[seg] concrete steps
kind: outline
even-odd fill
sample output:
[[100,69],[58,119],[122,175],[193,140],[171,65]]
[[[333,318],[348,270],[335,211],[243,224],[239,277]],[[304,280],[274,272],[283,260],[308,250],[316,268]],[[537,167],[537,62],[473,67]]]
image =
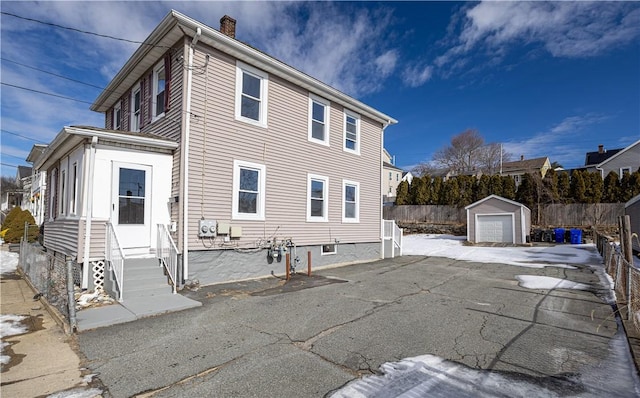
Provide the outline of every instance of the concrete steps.
[[168,279],[159,263],[157,258],[126,258],[124,265],[124,280],[123,299],[126,301],[134,299],[156,296],[169,295],[173,294],[172,286],[168,283]]

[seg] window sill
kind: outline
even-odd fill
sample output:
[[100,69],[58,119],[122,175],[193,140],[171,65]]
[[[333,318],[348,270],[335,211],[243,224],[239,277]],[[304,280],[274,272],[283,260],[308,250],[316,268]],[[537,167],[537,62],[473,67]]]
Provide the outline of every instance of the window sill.
[[355,155],[360,156],[360,151],[358,150],[353,150],[346,148],[343,147],[343,152],[350,153]]
[[241,122],[249,124],[257,127],[264,128],[268,128],[266,122],[258,121],[248,118],[236,115],[236,116],[235,120]]
[[307,217],[307,222],[318,223],[324,223],[328,222],[328,220],[327,218],[311,217]]
[[330,147],[330,145],[328,141],[324,141],[309,137],[308,140],[309,142],[320,145],[328,147]]

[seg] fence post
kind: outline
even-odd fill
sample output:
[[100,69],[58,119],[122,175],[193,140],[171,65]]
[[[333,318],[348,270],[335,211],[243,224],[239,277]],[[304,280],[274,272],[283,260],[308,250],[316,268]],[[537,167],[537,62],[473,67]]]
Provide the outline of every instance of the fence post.
[[77,328],[76,319],[75,298],[74,294],[73,271],[73,263],[70,257],[67,257],[66,260],[67,282],[68,301],[69,319],[70,326],[72,332],[75,332]]

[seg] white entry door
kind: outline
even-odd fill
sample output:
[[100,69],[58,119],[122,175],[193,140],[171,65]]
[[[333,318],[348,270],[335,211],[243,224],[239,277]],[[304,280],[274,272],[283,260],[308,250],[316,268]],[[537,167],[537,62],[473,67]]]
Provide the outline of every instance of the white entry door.
[[513,217],[509,214],[504,215],[477,215],[476,232],[477,242],[496,242],[513,243]]
[[122,249],[149,248],[151,241],[151,175],[152,167],[144,165],[115,162],[113,163],[112,200],[111,219],[117,234]]

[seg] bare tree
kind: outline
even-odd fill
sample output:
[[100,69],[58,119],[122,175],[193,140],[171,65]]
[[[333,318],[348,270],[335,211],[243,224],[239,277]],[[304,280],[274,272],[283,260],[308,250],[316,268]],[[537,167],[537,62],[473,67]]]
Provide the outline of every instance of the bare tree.
[[468,129],[452,138],[450,145],[440,149],[433,155],[433,162],[440,166],[457,172],[474,171],[480,170],[488,174],[494,174],[499,171],[500,161],[507,161],[511,159],[511,154],[505,151],[500,144],[496,143],[489,144],[485,144],[484,140],[477,130],[472,129]]

